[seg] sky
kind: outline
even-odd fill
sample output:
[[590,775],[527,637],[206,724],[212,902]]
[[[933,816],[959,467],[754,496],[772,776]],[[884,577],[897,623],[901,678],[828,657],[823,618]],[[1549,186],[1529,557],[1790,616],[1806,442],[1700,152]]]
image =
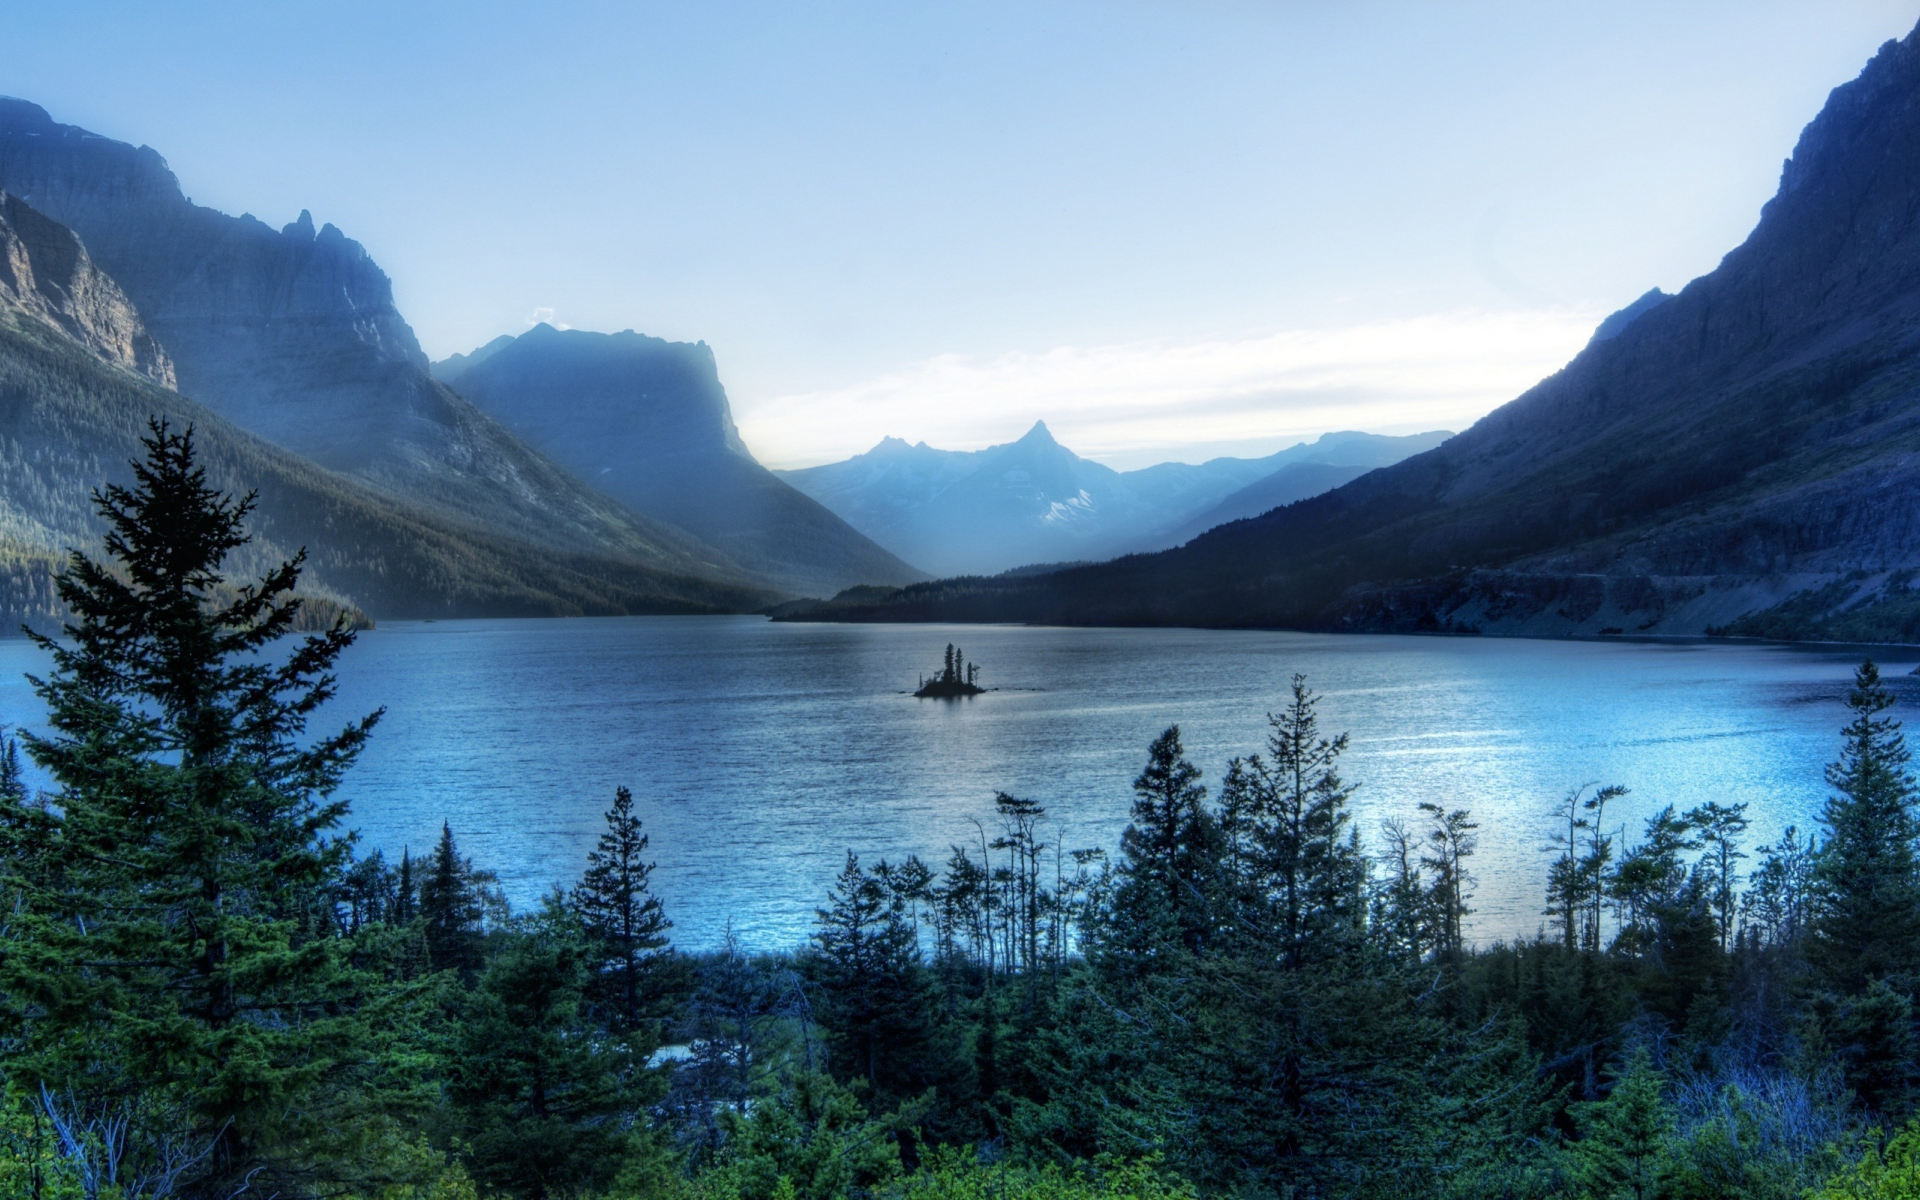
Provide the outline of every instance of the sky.
[[436,359],[545,319],[581,329],[626,329],[712,345],[746,442],[770,466],[842,459],[889,435],[961,450],[1013,439],[1041,418],[1066,446],[1117,467],[1268,451],[1333,429],[1459,429],[1566,362],[1603,316],[1654,286],[1676,291],[1746,237],[1803,125],[1887,38],[1906,36],[1920,16],[1917,0],[1656,0],[1375,3],[1367,0],[787,3],[195,2],[10,5],[0,26],[0,92],[36,100],[60,120],[161,150],[195,201],[283,225],[304,208],[362,242],[393,279],[400,308]]

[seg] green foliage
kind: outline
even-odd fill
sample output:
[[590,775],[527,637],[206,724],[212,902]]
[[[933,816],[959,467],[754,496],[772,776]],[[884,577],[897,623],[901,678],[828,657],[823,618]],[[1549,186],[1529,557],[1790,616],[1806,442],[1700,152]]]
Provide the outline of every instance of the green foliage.
[[1297,678],[1260,754],[1231,761],[1215,808],[1174,726],[1149,746],[1117,860],[1063,846],[1043,804],[1000,792],[974,846],[955,847],[945,867],[847,858],[804,952],[674,954],[632,794],[620,788],[579,884],[515,917],[446,827],[430,856],[352,855],[333,792],[374,722],[309,737],[348,628],[296,638],[298,559],[241,588],[229,580],[249,510],[198,473],[188,440],[156,428],[133,487],[102,495],[111,564],[74,559],[61,590],[74,619],[43,682],[50,731],[25,743],[55,789],[31,796],[11,741],[0,744],[0,1200],[161,1200],[269,1190],[293,1200],[438,1200],[683,1197],[692,1200],[1257,1198],[1667,1200],[1905,1195],[1914,1190],[1920,1125],[1864,1155],[1920,1098],[1913,988],[1920,975],[1920,859],[1905,748],[1872,664],[1860,668],[1822,840],[1788,833],[1757,852],[1742,895],[1744,803],[1661,809],[1631,836],[1608,807],[1625,789],[1575,790],[1556,811],[1542,935],[1503,946],[1470,941],[1478,824],[1468,810],[1432,799],[1414,827],[1388,823],[1377,858],[1362,845],[1339,768],[1347,739],[1320,732],[1315,695]]
[[1817,1189],[1807,1193],[1807,1200],[1920,1200],[1920,1121],[1913,1121],[1902,1128],[1882,1147],[1871,1147],[1853,1164],[1836,1173]]
[[461,1138],[479,1180],[489,1188],[520,1196],[570,1195],[606,1188],[625,1165],[628,1155],[646,1149],[621,1120],[659,1098],[664,1088],[646,1064],[651,1045],[606,1029],[590,1020],[585,1000],[595,953],[573,914],[556,904],[543,914],[506,930],[460,1013],[448,1091],[458,1113]]
[[953,1148],[944,1148],[922,1170],[875,1193],[886,1200],[1195,1200],[1198,1194],[1192,1186],[1167,1172],[1159,1154],[1129,1161],[1105,1155],[1072,1171],[1052,1164],[1036,1167],[1002,1162],[989,1164]]
[[817,910],[816,954],[809,967],[819,993],[819,1014],[828,1031],[831,1069],[841,1081],[862,1080],[881,1102],[891,1104],[916,1096],[943,1073],[944,1065],[934,1037],[931,981],[922,964],[915,931],[880,879],[864,871],[851,851],[829,899],[830,908]]
[[818,1073],[801,1073],[791,1078],[774,1101],[754,1107],[748,1115],[727,1114],[728,1146],[720,1165],[698,1179],[695,1194],[703,1200],[833,1200],[864,1194],[898,1177],[902,1172],[898,1134],[924,1115],[930,1101],[923,1099],[872,1119],[855,1092]]
[[1882,714],[1895,703],[1871,660],[1860,667],[1847,702],[1855,717],[1845,730],[1842,758],[1828,769],[1827,780],[1837,793],[1829,799],[1823,819],[1831,832],[1814,865],[1821,899],[1813,930],[1812,954],[1829,986],[1844,990],[1858,989],[1870,979],[1912,971],[1920,966],[1920,830],[1914,815],[1914,783],[1906,768],[1910,758],[1898,722]]
[[1663,1095],[1665,1079],[1653,1066],[1644,1048],[1633,1052],[1604,1100],[1573,1105],[1571,1112],[1580,1135],[1571,1148],[1572,1174],[1586,1194],[1600,1200],[1652,1200],[1670,1195],[1674,1168],[1672,1154],[1674,1119]]
[[10,1089],[0,1092],[0,1200],[89,1200],[81,1169],[63,1150],[42,1107],[25,1095]]
[[584,934],[596,956],[591,987],[596,997],[617,1015],[623,1029],[637,1030],[643,1018],[658,1017],[650,1000],[648,978],[656,966],[658,953],[668,945],[670,924],[659,899],[649,892],[649,877],[654,864],[643,860],[649,841],[633,811],[632,792],[621,786],[605,818],[608,827],[589,856],[587,872],[570,897]]
[[16,908],[0,946],[0,976],[14,1081],[41,1094],[48,1116],[80,1129],[128,1128],[102,1151],[130,1172],[241,1174],[264,1162],[302,1171],[302,1145],[358,1106],[366,1059],[374,1020],[388,1020],[379,982],[353,966],[321,915],[346,845],[330,836],[345,808],[329,798],[380,714],[315,740],[305,737],[309,716],[333,694],[332,663],[353,638],[344,625],[302,640],[278,663],[268,656],[297,616],[298,555],[223,602],[214,596],[225,558],[248,541],[244,526],[254,500],[221,496],[195,462],[192,437],[155,424],[131,489],[111,485],[98,496],[109,564],[74,555],[58,589],[75,618],[60,642],[41,637],[54,669],[34,686],[48,709],[49,735],[26,737],[29,752],[57,785],[48,808],[7,797],[3,853]]

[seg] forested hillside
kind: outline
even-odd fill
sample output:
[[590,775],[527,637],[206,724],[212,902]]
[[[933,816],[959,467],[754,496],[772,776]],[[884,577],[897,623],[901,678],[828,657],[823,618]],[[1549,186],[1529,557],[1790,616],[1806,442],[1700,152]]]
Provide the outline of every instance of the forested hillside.
[[0,619],[10,631],[24,621],[44,628],[61,613],[51,580],[68,547],[96,546],[103,530],[89,498],[100,481],[124,481],[151,416],[193,426],[210,477],[227,488],[259,490],[258,542],[232,564],[244,574],[305,546],[309,553],[308,589],[380,617],[740,611],[765,605],[772,595],[748,583],[736,567],[731,583],[711,561],[662,553],[653,563],[557,552],[482,533],[402,503],[248,435],[203,408],[130,372],[108,366],[53,330],[0,309]]
[[102,495],[109,553],[59,581],[78,626],[37,688],[49,720],[23,747],[53,789],[32,795],[11,740],[0,757],[0,1193],[10,1198],[307,1196],[407,1200],[576,1197],[777,1200],[1237,1197],[1896,1200],[1920,1172],[1920,820],[1907,749],[1875,667],[1864,663],[1841,712],[1821,827],[1752,845],[1744,797],[1662,812],[1627,833],[1608,814],[1621,789],[1581,787],[1554,804],[1555,840],[1542,851],[1541,932],[1508,945],[1473,939],[1474,854],[1487,829],[1437,798],[1414,824],[1357,829],[1340,763],[1349,740],[1322,729],[1305,679],[1278,700],[1267,741],[1206,781],[1171,727],[1147,748],[1118,846],[1075,847],[1032,799],[982,797],[981,840],[934,865],[847,858],[807,944],[775,952],[670,945],[671,913],[650,890],[651,846],[632,793],[619,789],[577,883],[515,914],[446,827],[431,854],[393,861],[342,836],[353,816],[334,796],[381,714],[330,714],[311,730],[350,630],[288,641],[298,566],[273,569],[258,589],[214,594],[232,552],[247,550],[246,509],[205,482],[186,438],[156,432],[134,486]]

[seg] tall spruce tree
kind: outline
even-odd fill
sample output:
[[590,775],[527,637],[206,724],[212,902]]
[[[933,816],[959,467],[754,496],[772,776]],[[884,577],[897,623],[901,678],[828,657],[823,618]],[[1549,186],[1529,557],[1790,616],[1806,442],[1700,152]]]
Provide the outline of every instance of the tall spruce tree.
[[[352,968],[314,912],[328,907],[347,842],[333,835],[347,808],[331,796],[381,714],[376,712],[327,737],[307,738],[307,723],[334,693],[333,663],[354,638],[346,624],[292,642],[302,555],[237,587],[222,575],[227,558],[246,544],[254,498],[225,495],[208,484],[191,436],[153,422],[131,488],[110,485],[93,496],[107,527],[104,562],[73,552],[56,588],[72,617],[58,637],[34,636],[53,668],[32,683],[47,709],[47,733],[22,738],[54,786],[47,809],[7,796],[13,908],[0,936],[0,993],[10,1036],[5,1069],[12,1083],[34,1088],[51,1116],[110,1132],[128,1177],[139,1159],[182,1162],[214,1181],[279,1170],[315,1172],[303,1152],[342,1119],[341,1089],[370,1059],[366,1017],[380,985]],[[24,858],[18,835],[36,839]]]
[[1334,953],[1351,944],[1364,927],[1368,865],[1360,850],[1347,806],[1353,789],[1339,776],[1339,761],[1348,744],[1347,735],[1323,736],[1317,722],[1318,697],[1306,686],[1305,676],[1295,675],[1287,707],[1270,715],[1267,756],[1255,755],[1231,763],[1222,793],[1223,822],[1234,848],[1229,856],[1237,875],[1230,888],[1236,908],[1234,927],[1274,944],[1289,964],[1298,965],[1314,955]]
[[1206,792],[1199,770],[1185,758],[1178,725],[1166,729],[1149,747],[1148,760],[1133,785],[1135,796],[1128,826],[1122,835],[1118,880],[1111,902],[1107,957],[1139,961],[1168,950],[1201,951],[1206,947],[1215,924],[1214,894],[1225,847],[1217,823],[1204,804]]
[[586,995],[598,949],[590,945],[575,913],[559,902],[549,902],[540,914],[515,921],[498,935],[498,944],[463,1004],[449,1089],[477,1177],[495,1190],[532,1199],[605,1193],[619,1173],[648,1151],[644,1110],[665,1095],[665,1078],[647,1063],[648,1045],[605,1032],[587,1011]]
[[1822,814],[1829,834],[1815,864],[1821,902],[1813,930],[1812,955],[1828,985],[1844,992],[1860,991],[1870,979],[1891,977],[1920,968],[1920,825],[1914,820],[1915,783],[1907,768],[1910,757],[1897,721],[1883,714],[1895,701],[1869,660],[1859,667],[1847,702],[1855,717],[1844,730],[1842,757],[1828,768],[1827,781],[1835,790]]
[[617,1026],[628,1033],[636,1029],[647,1014],[645,977],[655,957],[668,945],[669,922],[659,899],[649,892],[649,877],[654,865],[643,858],[650,841],[633,809],[632,793],[625,787],[618,787],[613,806],[604,814],[607,827],[589,857],[589,867],[571,898],[587,940],[600,959],[590,993],[611,1009]]
[[483,887],[492,877],[476,871],[470,859],[461,856],[449,824],[443,822],[443,832],[419,885],[418,910],[423,921],[428,958],[433,971],[456,971],[464,981],[472,982],[483,965],[485,902]]

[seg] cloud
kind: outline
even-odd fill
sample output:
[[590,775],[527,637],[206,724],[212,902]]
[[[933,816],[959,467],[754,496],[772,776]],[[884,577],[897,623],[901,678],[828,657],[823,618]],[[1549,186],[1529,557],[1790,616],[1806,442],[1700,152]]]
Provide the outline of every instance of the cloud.
[[559,330],[568,330],[572,328],[569,324],[559,321],[556,317],[556,310],[549,306],[541,306],[535,308],[525,323],[529,328],[545,323]]
[[761,460],[785,467],[832,461],[866,450],[884,434],[954,449],[971,449],[1016,438],[1037,419],[1044,419],[1059,440],[1084,455],[1123,467],[1226,453],[1261,453],[1338,428],[1398,432],[1443,428],[1460,429],[1563,365],[1588,340],[1600,314],[1552,308],[1528,311],[1469,311],[1327,329],[1283,331],[1252,339],[1130,343],[980,357],[945,354],[849,387],[780,396],[754,404],[738,415],[743,435]]

